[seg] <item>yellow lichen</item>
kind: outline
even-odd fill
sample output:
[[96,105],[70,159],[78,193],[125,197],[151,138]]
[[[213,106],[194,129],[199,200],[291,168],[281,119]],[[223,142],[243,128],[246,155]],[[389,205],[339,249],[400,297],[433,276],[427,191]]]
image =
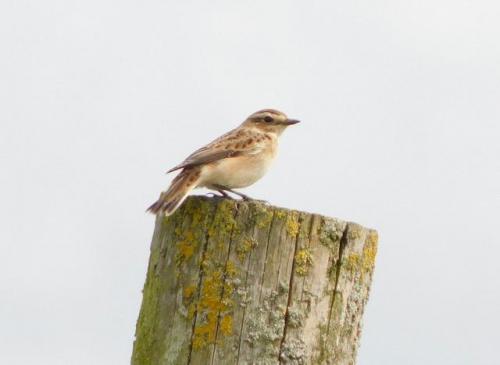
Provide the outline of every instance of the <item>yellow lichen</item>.
[[257,241],[252,238],[246,237],[245,237],[236,248],[237,255],[240,262],[243,262],[250,251],[258,245]]
[[225,336],[228,336],[232,334],[233,328],[233,317],[230,315],[226,315],[221,319],[220,324],[220,329],[221,333]]
[[234,218],[234,213],[235,203],[228,200],[224,200],[219,203],[213,222],[209,228],[208,233],[209,237],[212,237],[216,235],[229,235],[234,227],[236,226],[236,222]]
[[203,213],[203,208],[202,204],[206,204],[206,203],[200,200],[192,199],[190,199],[185,202],[185,208],[186,212],[190,215],[192,220],[191,222],[191,226],[195,227],[199,225],[202,220],[205,216]]
[[303,276],[308,274],[310,266],[313,264],[313,258],[311,253],[309,249],[305,247],[305,249],[300,250],[296,253],[295,257],[295,261],[296,267],[295,269],[296,273]]
[[363,252],[363,267],[364,271],[368,271],[372,270],[375,264],[375,260],[377,252],[378,239],[378,235],[376,231],[371,230],[368,235]]
[[195,285],[191,285],[186,287],[185,287],[183,291],[183,297],[185,301],[189,301],[192,299],[193,295],[196,290],[196,286]]
[[238,272],[233,262],[228,261],[223,271],[221,268],[213,269],[212,266],[213,262],[207,261],[207,272],[196,308],[198,317],[193,336],[193,348],[197,350],[202,348],[209,344],[215,343],[217,332],[219,322],[220,335],[225,336],[232,334],[232,317],[230,313],[234,303],[231,299],[235,289],[232,279],[238,274]]
[[377,247],[378,237],[376,231],[369,231],[362,253],[352,253],[347,256],[344,260],[344,264],[346,269],[352,273],[356,272],[359,273],[361,278],[363,278],[365,273],[368,273],[372,271],[374,266],[377,251]]
[[284,219],[287,215],[285,210],[277,210],[276,212],[275,210],[275,215],[277,219]]
[[273,216],[273,212],[269,209],[261,204],[262,203],[257,203],[255,206],[255,211],[254,209],[253,216],[254,220],[257,227],[262,229],[267,227],[271,224]]
[[232,261],[228,261],[226,265],[226,273],[227,277],[232,278],[236,276],[237,272],[237,270],[234,263]]
[[224,304],[221,299],[222,284],[222,278],[223,274],[220,270],[216,270],[209,275],[204,282],[197,308],[200,323],[195,325],[193,340],[193,348],[198,349],[202,348],[206,345],[215,341],[215,338],[217,326],[218,313],[222,310],[226,309]]
[[296,212],[292,212],[287,216],[286,225],[286,229],[288,234],[293,237],[297,236],[299,232],[300,225],[299,224],[298,215]]
[[196,303],[191,303],[188,307],[188,312],[187,316],[189,320],[193,319],[196,313],[197,306]]
[[357,267],[358,268],[361,261],[361,259],[359,255],[355,253],[351,253],[353,254],[348,255],[345,260],[345,265],[346,269],[352,272],[356,271]]
[[194,252],[197,245],[197,241],[193,232],[188,231],[184,233],[184,237],[181,241],[176,244],[177,249],[176,260],[177,265],[179,265],[191,258]]
[[205,252],[203,256],[200,264],[201,268],[202,271],[206,271],[208,270],[210,266],[211,256],[209,252]]

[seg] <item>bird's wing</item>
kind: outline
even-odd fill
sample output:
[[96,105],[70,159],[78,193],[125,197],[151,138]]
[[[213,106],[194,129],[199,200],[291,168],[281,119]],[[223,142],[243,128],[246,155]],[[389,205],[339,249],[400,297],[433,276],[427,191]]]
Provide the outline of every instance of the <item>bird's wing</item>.
[[227,133],[205,146],[197,150],[185,159],[182,163],[167,171],[167,173],[184,168],[206,164],[227,158],[236,157],[245,154],[256,154],[263,150],[265,137],[261,133],[247,130],[236,129]]

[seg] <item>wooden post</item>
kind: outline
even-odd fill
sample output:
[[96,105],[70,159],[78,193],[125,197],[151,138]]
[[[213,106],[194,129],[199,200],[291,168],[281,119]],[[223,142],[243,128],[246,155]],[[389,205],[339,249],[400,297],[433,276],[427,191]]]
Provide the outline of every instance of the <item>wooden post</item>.
[[377,248],[377,232],[356,224],[312,214],[279,208],[259,203],[196,196],[188,198],[178,211],[168,218],[158,216],[151,247],[151,253],[132,357],[132,365],[199,364],[354,364],[361,331],[361,318],[368,298]]

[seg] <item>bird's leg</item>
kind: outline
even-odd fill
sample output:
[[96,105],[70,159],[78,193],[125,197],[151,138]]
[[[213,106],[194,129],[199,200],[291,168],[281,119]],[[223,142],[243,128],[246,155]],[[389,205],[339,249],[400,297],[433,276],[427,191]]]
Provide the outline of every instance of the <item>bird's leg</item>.
[[233,199],[230,195],[226,193],[226,191],[218,186],[214,186],[213,189],[214,190],[221,194],[222,195],[218,195],[214,193],[209,193],[207,194],[211,194],[212,197],[221,197],[229,199]]
[[234,190],[230,189],[225,189],[228,191],[234,194],[239,196],[240,197],[245,201],[247,201],[256,200],[244,194]]
[[245,201],[257,201],[267,203],[266,201],[254,199],[242,193],[229,188],[224,186],[218,185],[213,185],[220,191],[227,191],[239,196],[240,197]]
[[232,197],[223,190],[219,190],[219,189],[217,190],[224,198],[233,199]]

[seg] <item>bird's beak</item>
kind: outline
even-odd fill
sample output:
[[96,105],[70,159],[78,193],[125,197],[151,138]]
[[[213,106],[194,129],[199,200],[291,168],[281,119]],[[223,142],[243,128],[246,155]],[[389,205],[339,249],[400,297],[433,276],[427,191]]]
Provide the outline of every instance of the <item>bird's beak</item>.
[[300,122],[299,120],[293,119],[286,119],[286,120],[282,122],[282,124],[287,125],[287,126],[296,124]]

